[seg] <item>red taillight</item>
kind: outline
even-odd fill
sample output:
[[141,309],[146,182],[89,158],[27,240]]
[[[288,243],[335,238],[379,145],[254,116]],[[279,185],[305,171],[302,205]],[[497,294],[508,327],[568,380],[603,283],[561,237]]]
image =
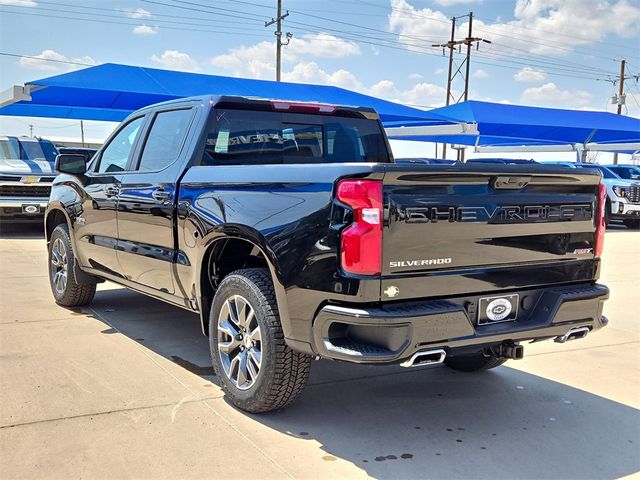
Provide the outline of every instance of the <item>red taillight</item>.
[[594,255],[597,257],[601,256],[603,249],[604,237],[606,228],[605,221],[605,212],[607,195],[606,186],[601,183],[598,189],[598,198],[596,218],[596,227],[595,236]]
[[337,194],[337,199],[352,208],[354,212],[353,223],[342,231],[341,242],[341,259],[342,267],[346,272],[363,275],[375,275],[381,273],[382,242],[382,223],[383,219],[382,202],[382,182],[373,180],[344,180],[338,183]]
[[279,111],[302,112],[331,114],[335,112],[337,108],[335,105],[321,103],[303,102],[292,102],[288,101],[272,100],[271,103],[273,109]]

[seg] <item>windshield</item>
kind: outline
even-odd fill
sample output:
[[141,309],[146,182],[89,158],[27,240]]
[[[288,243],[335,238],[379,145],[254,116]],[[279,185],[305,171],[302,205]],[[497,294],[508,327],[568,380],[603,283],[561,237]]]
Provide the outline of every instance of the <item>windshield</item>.
[[627,179],[633,179],[640,176],[640,168],[636,167],[618,166],[609,168],[622,178]]
[[7,159],[20,159],[20,145],[17,138],[8,137],[10,138],[0,139],[0,159],[6,160]]
[[389,156],[379,123],[375,120],[336,116],[225,109],[215,110],[215,120],[209,131],[206,142],[203,165],[272,164],[358,162],[389,162]]
[[33,160],[44,160],[53,163],[58,153],[57,149],[53,143],[47,140],[27,138],[7,137],[0,140],[0,159]]
[[45,160],[49,162],[54,162],[57,154],[55,147],[51,142],[44,140],[23,139],[19,139],[21,147],[21,154],[20,158],[24,160]]

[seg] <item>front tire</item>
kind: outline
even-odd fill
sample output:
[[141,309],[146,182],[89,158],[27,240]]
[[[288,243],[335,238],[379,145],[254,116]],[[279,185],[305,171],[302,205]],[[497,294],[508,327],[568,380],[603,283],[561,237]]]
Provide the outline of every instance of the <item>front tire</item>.
[[272,281],[268,269],[252,268],[238,270],[225,277],[217,289],[210,312],[209,325],[209,336],[212,361],[215,373],[220,380],[223,389],[232,404],[243,410],[253,413],[262,413],[279,409],[289,404],[300,394],[307,382],[309,376],[311,357],[292,350],[286,345],[279,317]]
[[456,356],[452,357],[447,356],[444,361],[444,364],[448,367],[458,371],[469,372],[483,371],[495,368],[505,363],[508,359],[499,357],[492,353],[479,352],[473,354]]
[[56,303],[65,307],[70,307],[83,306],[88,304],[93,300],[96,289],[96,283],[81,283],[77,281],[74,273],[75,263],[75,259],[67,224],[61,224],[56,227],[52,233],[48,248],[49,252],[48,258],[49,264],[49,276],[51,289]]

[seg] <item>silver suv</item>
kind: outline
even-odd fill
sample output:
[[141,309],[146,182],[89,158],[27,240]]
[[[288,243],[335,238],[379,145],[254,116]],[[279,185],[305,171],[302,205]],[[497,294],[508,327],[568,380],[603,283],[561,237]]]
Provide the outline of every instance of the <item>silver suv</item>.
[[58,152],[55,146],[51,141],[37,138],[5,136],[0,138],[0,220],[5,221],[36,220],[42,219],[49,196],[51,185],[56,175],[54,165]]

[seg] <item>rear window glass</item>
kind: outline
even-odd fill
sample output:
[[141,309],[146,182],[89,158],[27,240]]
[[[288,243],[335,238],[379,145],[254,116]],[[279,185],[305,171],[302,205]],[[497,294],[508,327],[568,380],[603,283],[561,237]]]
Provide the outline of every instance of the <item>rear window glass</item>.
[[275,164],[290,163],[380,162],[388,162],[389,158],[384,139],[378,122],[374,120],[325,115],[316,115],[225,109],[219,109],[214,112],[214,119],[208,130],[203,161],[203,165]]

